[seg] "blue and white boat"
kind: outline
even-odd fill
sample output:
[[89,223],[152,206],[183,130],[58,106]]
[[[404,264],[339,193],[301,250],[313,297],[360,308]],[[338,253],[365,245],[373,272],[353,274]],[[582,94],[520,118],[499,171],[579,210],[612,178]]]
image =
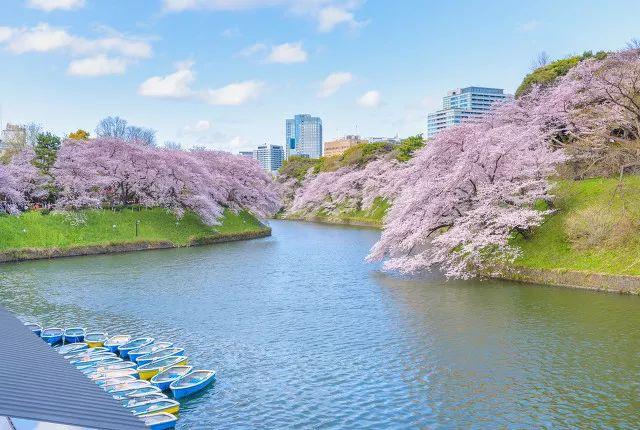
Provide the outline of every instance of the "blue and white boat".
[[134,398],[144,396],[148,394],[156,393],[160,394],[162,392],[158,388],[150,385],[139,388],[132,388],[120,391],[116,393],[111,393],[113,397],[117,400],[124,400],[130,398]]
[[78,359],[79,358],[93,356],[98,355],[104,353],[111,353],[105,348],[89,348],[81,350],[78,351],[74,351],[67,354],[64,354],[64,358],[68,360]]
[[129,351],[128,355],[130,360],[135,362],[138,357],[145,355],[154,353],[158,351],[172,347],[174,343],[168,342],[154,342],[154,343],[137,348]]
[[42,327],[39,324],[35,323],[27,323],[23,324],[32,331],[32,332],[38,336],[40,336],[42,331]]
[[118,357],[101,357],[97,360],[87,362],[83,362],[75,364],[76,368],[80,371],[101,366],[117,363],[122,361],[122,359]]
[[170,388],[173,394],[174,398],[179,399],[191,395],[204,389],[216,379],[216,372],[212,370],[197,370],[191,372],[170,384]]
[[41,338],[51,345],[54,345],[63,341],[64,330],[61,328],[44,328],[41,333]]
[[136,361],[140,366],[151,362],[165,358],[171,356],[184,356],[185,352],[183,348],[171,347],[157,351],[153,353],[137,357]]
[[163,391],[168,390],[171,383],[176,380],[184,376],[193,370],[193,366],[172,366],[152,377],[150,381],[152,385],[156,386]]
[[78,352],[82,351],[86,351],[88,349],[88,345],[85,343],[82,342],[78,343],[73,343],[67,344],[62,346],[57,349],[57,352],[62,355],[69,355]]
[[122,361],[120,358],[120,361],[112,363],[106,363],[108,364],[100,363],[95,367],[90,369],[84,370],[83,373],[90,375],[101,372],[120,370],[128,369],[132,369],[136,371],[137,366],[134,362]]
[[84,328],[76,327],[66,328],[64,331],[64,343],[74,343],[83,342],[86,333]]
[[129,398],[121,401],[121,404],[126,408],[132,408],[140,405],[144,403],[159,400],[169,399],[165,394],[159,393],[150,393],[152,394],[147,394],[143,396],[138,396],[133,398]]
[[93,380],[97,385],[105,389],[109,388],[109,387],[128,382],[134,381],[137,379],[130,375],[123,375],[125,376],[111,377],[113,378]]
[[169,413],[163,412],[141,415],[138,417],[143,420],[144,424],[151,430],[166,430],[171,429],[175,427],[177,421],[177,417]]
[[132,376],[137,379],[137,371],[134,369],[128,368],[130,369],[107,370],[99,372],[93,372],[86,375],[92,380],[97,381],[105,379],[109,379],[124,376]]
[[118,349],[119,355],[123,358],[128,358],[129,351],[149,345],[153,343],[155,339],[150,337],[140,337],[142,338],[137,338],[119,346]]
[[100,353],[83,355],[70,359],[69,363],[74,364],[88,363],[87,362],[99,361],[103,358],[108,357],[118,357],[114,353],[108,352],[102,352]]
[[106,340],[103,345],[105,347],[110,351],[115,353],[118,349],[118,347],[130,341],[132,336],[126,335],[115,335]]
[[131,390],[147,387],[152,385],[147,381],[140,380],[136,380],[132,381],[110,387],[107,391],[113,395]]

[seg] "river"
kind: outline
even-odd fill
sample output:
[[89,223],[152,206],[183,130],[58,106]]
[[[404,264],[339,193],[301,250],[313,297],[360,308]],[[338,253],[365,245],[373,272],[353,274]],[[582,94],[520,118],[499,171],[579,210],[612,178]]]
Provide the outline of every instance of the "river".
[[22,318],[56,326],[83,325],[87,328],[154,336],[183,346],[195,367],[217,369],[219,379],[208,391],[182,403],[178,429],[298,428],[302,429],[461,428],[637,428],[640,422],[640,298],[560,288],[521,285],[508,282],[448,282],[436,275],[415,280],[383,273],[378,267],[362,261],[379,234],[377,230],[286,221],[272,221],[273,236],[264,239],[199,247],[6,264],[0,266],[0,303]]

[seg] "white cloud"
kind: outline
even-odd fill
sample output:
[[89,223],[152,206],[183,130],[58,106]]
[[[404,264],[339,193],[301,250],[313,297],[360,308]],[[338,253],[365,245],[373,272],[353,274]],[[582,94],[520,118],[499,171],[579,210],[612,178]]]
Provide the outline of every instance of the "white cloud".
[[345,9],[333,6],[322,8],[318,15],[318,30],[321,32],[328,32],[333,30],[337,26],[341,24],[347,24],[350,28],[355,29],[365,24],[355,20],[353,13],[348,11]]
[[267,49],[266,45],[262,43],[257,43],[255,44],[254,44],[244,48],[236,54],[236,56],[243,57],[249,57],[259,53]]
[[251,80],[249,81],[239,82],[233,83],[217,89],[209,89],[204,93],[203,98],[210,104],[215,105],[234,106],[241,105],[258,97],[264,85],[261,81]]
[[66,50],[75,55],[97,54],[110,52],[133,58],[147,58],[151,56],[151,47],[148,42],[117,35],[102,38],[92,39],[71,35],[65,30],[53,27],[44,23],[28,29],[13,29],[9,38],[5,40],[8,44],[9,50],[17,54],[32,52],[47,52],[61,50]]
[[332,95],[336,92],[343,86],[353,80],[353,75],[348,72],[337,72],[329,75],[325,78],[321,84],[321,88],[317,95],[318,97],[322,98],[326,98]]
[[47,12],[59,9],[60,10],[71,10],[80,8],[85,5],[85,0],[27,0],[27,7],[47,11]]
[[380,104],[381,98],[379,91],[373,90],[364,93],[359,99],[358,97],[357,102],[360,106],[370,108],[376,107]]
[[0,26],[0,43],[2,43],[10,39],[13,33],[13,29],[8,27],[4,27]]
[[194,64],[190,62],[177,64],[177,71],[171,74],[164,76],[155,76],[148,79],[139,86],[138,93],[143,96],[160,98],[201,100],[213,105],[234,106],[241,105],[258,97],[264,85],[261,81],[253,80],[233,83],[216,89],[193,90],[191,86],[195,81],[195,74],[191,69]]
[[530,20],[530,21],[523,23],[518,26],[518,30],[522,32],[530,32],[536,30],[539,26],[539,22],[536,20]]
[[127,65],[127,61],[121,58],[111,58],[104,55],[100,55],[78,60],[74,60],[69,64],[68,71],[69,75],[84,76],[100,76],[116,74],[122,74],[126,71]]
[[200,120],[195,123],[196,124],[190,125],[188,125],[183,128],[183,133],[188,134],[201,133],[207,131],[211,128],[211,122],[207,120]]
[[286,43],[272,47],[271,52],[267,58],[267,62],[274,63],[288,64],[306,62],[307,60],[307,54],[304,50],[300,41],[296,43]]
[[233,11],[272,7],[284,8],[292,14],[306,16],[316,20],[318,24],[318,31],[327,32],[332,30],[340,24],[346,24],[353,30],[367,23],[356,20],[353,11],[361,5],[362,0],[163,0],[163,11],[168,12],[181,12],[191,10],[222,10]]
[[149,97],[164,98],[171,98],[176,99],[193,97],[194,93],[190,86],[195,80],[195,76],[191,69],[191,63],[186,63],[178,66],[178,70],[171,74],[164,76],[154,76],[144,81],[138,88],[138,94]]

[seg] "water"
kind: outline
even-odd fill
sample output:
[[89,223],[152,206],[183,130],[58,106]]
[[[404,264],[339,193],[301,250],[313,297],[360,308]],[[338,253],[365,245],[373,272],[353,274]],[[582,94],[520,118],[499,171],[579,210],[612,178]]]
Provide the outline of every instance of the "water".
[[22,318],[57,326],[84,325],[88,328],[151,336],[174,341],[185,348],[194,366],[218,370],[218,382],[200,396],[183,402],[178,429],[308,428],[444,428],[636,428],[640,422],[639,394],[640,366],[640,298],[549,287],[533,287],[504,282],[446,282],[438,276],[411,280],[385,274],[362,260],[379,234],[374,230],[281,221],[274,221],[272,238],[203,247],[18,263],[0,266],[0,302]]

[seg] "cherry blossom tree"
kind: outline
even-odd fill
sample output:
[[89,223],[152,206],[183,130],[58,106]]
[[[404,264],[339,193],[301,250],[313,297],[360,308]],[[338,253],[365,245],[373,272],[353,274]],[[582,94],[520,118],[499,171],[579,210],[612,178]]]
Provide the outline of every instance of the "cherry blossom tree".
[[387,217],[381,239],[371,250],[368,260],[385,260],[385,269],[413,273],[435,267],[443,269],[447,276],[467,278],[495,267],[496,263],[513,261],[519,250],[510,244],[510,239],[516,231],[526,235],[528,230],[540,224],[549,210],[536,210],[535,203],[551,199],[551,186],[547,179],[565,159],[563,152],[549,145],[549,138],[562,132],[560,123],[544,121],[534,116],[535,95],[529,95],[522,99],[499,106],[490,114],[478,120],[444,130],[419,151],[395,180],[404,184]]
[[23,209],[26,204],[24,196],[19,187],[19,185],[7,166],[0,164],[0,213],[17,214]]
[[64,141],[53,170],[61,194],[56,206],[64,208],[100,207],[137,204],[149,207],[159,206],[168,208],[179,216],[183,215],[185,210],[193,210],[208,224],[217,224],[225,209],[237,211],[246,209],[259,216],[269,216],[280,208],[279,196],[269,176],[255,163],[242,157],[214,151],[199,151],[189,152],[173,149],[158,149],[136,141],[126,141],[114,138],[97,138],[86,143],[70,140]]

